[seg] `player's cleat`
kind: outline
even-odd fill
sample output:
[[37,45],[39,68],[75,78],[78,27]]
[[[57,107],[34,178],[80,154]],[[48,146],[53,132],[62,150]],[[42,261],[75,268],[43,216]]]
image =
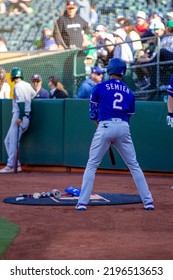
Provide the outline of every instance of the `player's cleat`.
[[4,168],[0,169],[0,173],[2,174],[9,173],[14,173],[14,169],[12,167],[6,166]]
[[82,204],[81,205],[80,203],[76,205],[75,208],[77,210],[82,210],[80,211],[86,210],[87,210],[87,209],[86,205]]
[[17,172],[22,172],[22,170],[21,166],[18,166],[17,168]]
[[[0,172],[1,174],[14,173],[14,168],[7,166],[3,167],[5,168],[0,169]],[[21,172],[22,170],[21,166],[18,166],[17,168],[17,172]]]
[[147,210],[154,210],[154,206],[153,203],[149,203],[145,205],[144,204],[144,209]]

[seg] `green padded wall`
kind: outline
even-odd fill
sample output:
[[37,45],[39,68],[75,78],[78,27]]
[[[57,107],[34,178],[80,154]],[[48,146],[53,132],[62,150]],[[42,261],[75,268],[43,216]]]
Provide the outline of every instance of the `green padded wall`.
[[[22,163],[32,165],[61,165],[77,167],[85,167],[88,157],[90,144],[96,128],[95,123],[89,120],[89,100],[65,99],[67,100],[33,100],[32,105],[33,111],[31,122],[29,129],[23,136],[21,140],[20,155],[20,159]],[[173,129],[166,125],[167,104],[163,102],[154,102],[136,101],[136,114],[132,116],[130,125],[132,137],[135,145],[138,161],[142,169],[146,171],[164,171],[173,172],[173,162],[172,164],[173,152],[172,146],[173,140]],[[1,158],[2,164],[6,162],[7,157],[4,145],[4,138],[10,125],[11,115],[11,100],[2,100],[0,104],[1,113],[1,129],[2,133],[1,138]],[[127,169],[120,156],[115,152],[117,163],[114,168],[110,163],[108,154],[106,154],[100,167],[104,168]]]
[[[64,123],[63,119],[64,111],[64,100],[46,100],[34,100],[32,103],[32,117],[31,122],[29,128],[26,133],[24,133],[21,139],[21,143],[19,157],[22,163],[26,164],[39,165],[52,165],[63,164],[64,158],[64,146],[63,129]],[[2,115],[4,120],[3,123],[3,139],[6,133],[9,126],[9,119],[11,118],[11,114],[9,111],[9,103],[6,102],[3,107]],[[4,145],[3,148],[3,162],[6,162],[7,157]]]
[[154,101],[148,102],[137,102],[136,107],[136,116],[132,117],[131,126],[132,135],[133,137],[139,163],[144,170],[162,171],[173,171],[173,164],[172,160],[173,156],[173,150],[171,148],[173,141],[173,130],[166,124],[167,108],[167,103]]
[[[144,102],[136,101],[136,114],[131,117],[131,132],[136,150],[138,161],[143,170],[154,171],[173,171],[173,165],[172,161],[173,155],[173,151],[171,148],[173,141],[173,130],[166,123],[167,108],[166,103],[160,102]],[[91,140],[96,127],[93,122],[89,120],[89,101],[85,100],[66,100],[65,105],[65,155],[64,161],[66,166],[80,166],[84,167],[88,158],[88,152]],[[119,154],[115,152],[117,163],[115,167],[110,164],[108,155],[105,156],[100,167],[104,168],[127,169]]]
[[0,163],[2,163],[2,101],[0,98]]
[[4,144],[4,140],[10,125],[12,114],[12,104],[11,100],[7,99],[3,99],[5,100],[2,100],[1,120],[1,124],[2,136],[1,141],[2,145],[1,147],[2,153],[2,157],[1,161],[2,163],[6,162],[7,156]]

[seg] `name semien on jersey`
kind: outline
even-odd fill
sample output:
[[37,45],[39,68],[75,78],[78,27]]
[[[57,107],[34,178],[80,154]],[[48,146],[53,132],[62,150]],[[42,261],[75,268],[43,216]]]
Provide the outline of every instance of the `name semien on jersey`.
[[106,89],[109,90],[116,90],[126,92],[128,95],[130,91],[128,90],[130,89],[125,86],[127,85],[121,84],[117,82],[118,83],[109,83],[105,84]]

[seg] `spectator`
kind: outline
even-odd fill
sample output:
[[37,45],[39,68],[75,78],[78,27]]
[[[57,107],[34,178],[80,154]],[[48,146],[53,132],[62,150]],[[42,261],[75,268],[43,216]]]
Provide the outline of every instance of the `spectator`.
[[16,15],[21,14],[21,8],[19,4],[20,1],[18,0],[9,0],[9,2],[7,6],[7,10],[9,15]]
[[124,24],[124,23],[127,19],[124,15],[120,15],[116,17],[116,20],[115,27],[121,28]]
[[128,43],[125,43],[126,33],[124,30],[117,29],[114,33],[115,41],[116,44],[114,50],[114,58],[119,58],[123,60],[127,63],[132,63],[134,59],[133,56],[133,54],[130,47]]
[[153,11],[153,18],[156,19],[157,19],[162,22],[165,23],[165,17],[163,13],[159,11],[155,11],[154,13]]
[[172,60],[173,58],[173,52],[170,51],[166,49],[165,48],[164,43],[162,47],[162,39],[164,39],[163,36],[165,33],[165,26],[162,21],[157,21],[157,25],[156,23],[153,31],[156,36],[161,38],[160,51],[157,47],[157,42],[156,40],[154,45],[155,47],[153,52],[152,50],[152,54],[151,57],[148,57],[147,52],[144,57],[140,57],[137,62],[138,66],[140,63],[141,67],[136,69],[136,73],[138,77],[139,81],[136,85],[142,89],[144,89],[154,88],[156,85],[156,75],[153,75],[154,72],[155,74],[156,69],[156,65],[146,68],[145,65],[147,63],[153,63],[157,62],[157,54],[160,53],[160,61]]
[[107,29],[106,27],[102,25],[98,25],[97,27],[96,25],[95,31],[93,35],[95,38],[95,46],[97,50],[97,57],[98,63],[101,63],[102,59],[101,56],[104,49],[105,51],[105,38],[108,34]]
[[95,43],[97,48],[100,48],[104,46],[104,40],[107,34],[108,34],[107,29],[105,26],[101,25],[97,25],[95,29],[95,31],[93,35],[94,37],[95,35]]
[[125,32],[126,36],[125,34],[125,41],[130,47],[133,54],[134,52],[132,40],[128,34],[127,33],[124,27],[124,25],[127,20],[127,19],[121,16],[119,17],[121,18],[117,17],[120,19],[117,19],[119,23],[118,22],[119,26],[120,27],[115,26],[115,32],[117,29],[119,33],[122,29],[123,34],[125,30]]
[[87,54],[85,59],[84,61],[85,67],[85,71],[87,76],[90,76],[91,72],[91,67],[92,67],[96,64],[96,60],[94,55],[90,54]]
[[19,0],[19,5],[21,9],[22,14],[23,13],[32,14],[33,13],[32,2],[31,0],[21,0],[20,2]]
[[[101,59],[103,64],[102,67],[106,67],[108,64],[110,59],[114,57],[115,40],[114,36],[111,34],[107,34],[104,40],[105,47],[102,51],[100,56],[100,60]],[[99,65],[99,60],[98,63]]]
[[84,61],[85,65],[86,74],[90,73],[90,68],[95,64],[97,57],[97,53],[94,45],[92,39],[92,35],[90,34],[84,34],[83,37],[83,48],[85,49],[86,57]]
[[136,27],[138,31],[140,36],[142,36],[143,33],[148,29],[149,23],[147,21],[147,17],[145,12],[143,11],[138,11],[136,17]]
[[97,84],[101,82],[103,78],[103,74],[106,72],[103,70],[98,66],[95,66],[91,68],[91,77],[83,81],[79,88],[78,92],[77,93],[77,98],[84,99],[89,99],[91,95],[93,87]]
[[5,5],[4,0],[0,0],[0,14],[6,14],[7,10],[6,12],[6,3]]
[[134,56],[137,57],[138,57],[138,55],[141,51],[142,49],[143,51],[143,45],[142,47],[141,39],[137,30],[135,26],[132,21],[127,19],[127,21],[126,19],[123,25],[123,28],[125,31],[129,36],[132,41],[133,48],[134,52]]
[[8,83],[7,84],[6,72],[4,68],[0,68],[0,99],[10,99],[10,87]]
[[92,2],[90,5],[90,9],[89,22],[89,26],[91,26],[95,25],[98,21],[98,14],[95,8],[95,6]]
[[50,98],[55,99],[62,98],[60,99],[65,98],[69,97],[67,92],[64,88],[64,87],[59,81],[58,77],[56,76],[50,76],[48,79],[48,85],[51,90],[50,91]]
[[36,92],[38,94],[34,97],[38,99],[39,98],[49,98],[50,96],[48,91],[42,87],[42,78],[40,74],[34,74],[31,79],[32,86]]
[[76,2],[78,6],[78,12],[79,16],[89,23],[90,17],[90,5],[89,0],[76,0]]
[[53,29],[51,25],[52,24],[45,24],[42,29],[42,35],[38,49],[39,48],[41,48],[47,51],[51,51],[59,49],[58,48],[58,47],[53,36]]
[[83,38],[83,34],[88,34],[89,32],[89,27],[87,22],[77,14],[78,8],[78,6],[75,0],[67,0],[66,9],[64,13],[64,15],[60,16],[54,28],[53,35],[57,44],[59,48],[82,48]]
[[8,50],[6,45],[6,41],[3,35],[0,35],[0,52],[7,52]]
[[84,34],[83,37],[83,42],[82,47],[87,50],[85,51],[86,55],[92,55],[96,58],[97,56],[95,47],[95,43],[92,41],[94,41],[92,35],[90,34]]

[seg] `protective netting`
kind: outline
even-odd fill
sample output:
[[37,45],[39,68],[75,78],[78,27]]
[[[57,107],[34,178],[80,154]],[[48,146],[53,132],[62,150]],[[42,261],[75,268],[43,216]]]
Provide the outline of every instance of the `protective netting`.
[[[16,66],[22,67],[26,80],[30,82],[31,76],[35,73],[41,73],[43,80],[43,86],[48,89],[47,80],[50,75],[57,75],[69,93],[69,97],[75,97],[78,89],[82,81],[90,76],[90,66],[97,65],[105,69],[106,64],[100,52],[106,49],[105,45],[95,48],[88,46],[86,52],[86,47],[82,49],[52,51],[48,53],[42,47],[42,33],[44,25],[49,25],[53,29],[58,18],[63,14],[65,7],[65,1],[57,0],[38,1],[34,0],[32,2],[33,13],[29,14],[23,13],[16,15],[4,14],[0,15],[0,33],[5,39],[8,51],[7,53],[0,53],[1,57],[1,65],[5,68],[7,72],[10,72],[11,67]],[[146,100],[163,100],[172,71],[172,53],[166,52],[160,45],[160,38],[157,36],[152,39],[157,50],[155,57],[148,61],[140,61],[134,54],[134,60],[128,64],[128,70],[124,79],[134,92],[137,99]],[[99,25],[105,26],[109,34],[113,34],[117,17],[121,15],[134,21],[138,10],[144,11],[148,14],[152,12],[154,7],[163,13],[166,14],[170,7],[169,1],[154,1],[149,4],[143,0],[136,1],[130,0],[121,0],[117,2],[112,0],[106,2],[102,0],[95,0],[94,5],[98,15],[98,22],[90,27],[91,35],[93,30]],[[141,41],[145,50],[150,45],[151,37]],[[87,60],[88,56],[95,54],[93,61]],[[94,2],[90,0],[90,5]],[[15,56],[10,54],[15,52]],[[105,75],[105,79],[108,77]]]

